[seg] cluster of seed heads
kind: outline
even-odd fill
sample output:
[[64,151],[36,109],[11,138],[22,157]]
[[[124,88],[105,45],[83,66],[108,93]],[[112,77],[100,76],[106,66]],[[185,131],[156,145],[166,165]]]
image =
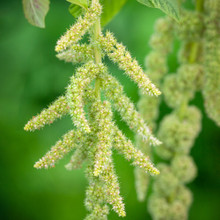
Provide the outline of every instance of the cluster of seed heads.
[[[167,18],[157,20],[155,31],[151,39],[150,44],[153,50],[146,58],[146,66],[151,78],[157,86],[161,88],[165,102],[173,111],[161,120],[157,133],[159,139],[164,143],[154,149],[156,154],[168,163],[163,162],[157,165],[160,170],[160,175],[154,178],[153,187],[153,192],[150,197],[148,203],[148,209],[151,215],[154,220],[184,220],[188,219],[188,210],[192,202],[192,195],[185,185],[193,180],[197,174],[197,170],[194,161],[189,155],[191,149],[201,129],[201,115],[200,111],[197,107],[188,105],[194,97],[196,92],[200,91],[203,93],[205,106],[208,116],[212,119],[219,125],[220,115],[220,62],[219,58],[220,38],[220,2],[216,0],[207,0],[203,7],[197,5],[197,11],[182,10],[182,19],[180,23],[176,25],[173,20],[166,24]],[[142,95],[138,105],[140,113],[148,122],[151,116],[150,126],[155,130],[158,111],[159,100]],[[182,44],[178,53],[179,67],[176,73],[166,75],[160,85],[160,82],[167,70],[166,61],[167,56],[170,51],[170,46],[175,35],[181,40]],[[139,200],[143,201],[146,195],[147,187],[149,183],[149,176],[136,167],[136,187]],[[150,154],[151,150],[147,144],[142,142],[137,135],[137,143],[143,152]]]
[[[89,183],[86,193],[85,204],[89,212],[85,220],[102,220],[106,219],[109,212],[109,204],[119,216],[125,216],[125,206],[121,195],[117,176],[114,170],[114,166],[112,156],[112,150],[115,149],[136,166],[143,170],[143,172],[154,175],[159,174],[159,170],[155,168],[148,156],[134,146],[131,140],[127,139],[114,122],[112,118],[112,108],[119,112],[122,118],[134,132],[138,133],[142,141],[154,145],[159,145],[160,141],[155,138],[151,132],[151,128],[146,125],[145,121],[137,111],[134,105],[123,91],[123,88],[119,81],[108,72],[108,68],[102,61],[105,55],[119,66],[141,89],[144,94],[158,96],[160,92],[143,71],[136,61],[122,44],[118,43],[112,33],[108,32],[106,34],[98,33],[94,34],[95,28],[99,22],[102,9],[99,1],[93,0],[84,14],[78,18],[76,22],[58,41],[55,49],[57,53],[58,58],[67,62],[78,63],[82,64],[71,78],[64,95],[55,100],[48,108],[43,110],[40,114],[30,120],[25,127],[25,130],[32,131],[39,129],[65,115],[69,114],[76,129],[73,129],[65,134],[62,139],[57,142],[45,156],[35,163],[35,168],[45,168],[54,167],[57,161],[64,157],[69,152],[74,151],[70,161],[65,167],[69,170],[80,168],[85,161],[87,164],[86,172]],[[79,42],[88,31],[90,38],[88,43]],[[101,59],[97,61],[97,52]],[[99,94],[102,93],[103,97]]]

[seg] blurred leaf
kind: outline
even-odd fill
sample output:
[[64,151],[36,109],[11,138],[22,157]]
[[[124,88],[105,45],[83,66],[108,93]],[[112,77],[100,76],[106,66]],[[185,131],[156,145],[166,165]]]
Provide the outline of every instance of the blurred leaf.
[[101,3],[103,7],[103,12],[101,16],[101,20],[102,26],[104,26],[109,22],[110,22],[115,15],[119,12],[122,7],[127,1],[128,0],[101,0]]
[[69,2],[75,5],[77,5],[83,8],[87,9],[88,8],[88,4],[87,0],[66,0]]
[[139,2],[149,7],[157,8],[159,9],[171,17],[178,21],[179,19],[179,7],[178,0],[136,0]]
[[29,23],[33,25],[41,28],[45,28],[45,19],[47,12],[48,14],[49,8],[49,4],[50,4],[49,0],[22,0],[23,4],[23,8],[26,19],[30,22]]
[[72,16],[76,18],[78,18],[82,13],[83,12],[82,7],[78,6],[80,5],[71,4],[69,7],[69,11]]
[[73,3],[69,6],[69,10],[70,14],[74,17],[77,18],[83,13],[83,9],[87,10],[86,9],[88,8],[88,4],[87,0],[66,0],[71,3]]

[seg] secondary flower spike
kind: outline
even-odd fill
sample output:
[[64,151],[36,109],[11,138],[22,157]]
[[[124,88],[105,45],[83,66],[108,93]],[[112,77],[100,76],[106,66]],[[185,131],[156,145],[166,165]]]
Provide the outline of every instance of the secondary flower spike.
[[100,39],[100,43],[107,55],[113,62],[118,63],[120,69],[124,70],[127,75],[142,89],[144,94],[145,93],[151,95],[155,95],[157,96],[161,94],[161,93],[156,87],[150,80],[139,65],[136,59],[132,58],[131,54],[129,53],[123,45],[118,43],[114,36],[109,32],[108,33],[107,31],[106,36],[101,36]]
[[106,102],[102,104],[106,107],[103,108],[101,104],[101,103],[98,102],[96,108],[96,112],[97,110],[96,116],[97,126],[99,129],[97,132],[97,140],[95,156],[94,172],[94,176],[98,176],[105,171],[105,169],[109,164],[111,158],[112,152],[111,153],[112,141],[112,123],[111,125],[112,117],[111,106],[109,102]]
[[63,51],[64,50],[71,46],[73,44],[78,42],[82,37],[97,20],[99,17],[101,13],[101,6],[97,1],[93,1],[91,6],[87,11],[83,18],[80,16],[75,24],[58,40],[55,50],[57,52]]
[[98,65],[94,64],[93,61],[89,61],[89,62],[84,65],[84,66],[79,68],[74,76],[72,76],[70,85],[68,86],[67,91],[66,97],[70,108],[70,112],[73,121],[76,126],[83,131],[88,132],[90,132],[90,130],[85,114],[83,107],[83,92],[88,85],[89,87],[89,85],[96,76],[103,72],[105,68],[102,64],[98,64]]
[[34,167],[37,168],[44,168],[53,167],[56,161],[62,158],[66,154],[74,148],[75,142],[78,142],[83,137],[82,132],[72,130],[63,136],[63,140],[59,140],[51,149],[46,155],[37,162],[35,163]]
[[126,95],[124,95],[123,89],[122,85],[118,82],[116,78],[108,74],[104,73],[101,77],[101,85],[107,98],[113,101],[113,104],[115,108],[120,114],[123,120],[128,124],[130,128],[141,135],[145,141],[149,141],[149,143],[153,145],[158,145],[162,143],[154,137],[151,133],[150,129],[149,128],[144,122],[139,113],[135,110],[135,106],[134,105]]
[[39,115],[35,116],[25,125],[24,130],[29,131],[33,131],[37,129],[39,129],[43,127],[47,124],[49,124],[53,123],[56,119],[60,118],[68,113],[68,105],[65,96],[61,96],[51,104],[48,108],[43,110]]
[[[197,91],[203,89],[204,84],[208,82],[208,79],[204,80],[205,39],[203,39],[203,35],[207,30],[207,28],[203,29],[204,16],[211,16],[207,13],[203,13],[204,8],[203,3],[212,5],[220,1],[206,0],[208,1],[195,1],[195,11],[182,9],[181,20],[179,24],[173,22],[172,29],[163,22],[157,25],[157,32],[150,42],[154,54],[159,53],[163,56],[156,59],[168,58],[168,41],[177,35],[182,44],[178,56],[179,65],[175,73],[166,75],[161,81],[161,87],[164,97],[165,103],[174,110],[167,115],[160,121],[160,125],[158,129],[158,136],[163,144],[154,149],[158,156],[164,159],[163,163],[156,165],[160,171],[160,175],[155,177],[153,182],[152,193],[148,202],[148,208],[153,220],[163,219],[184,220],[188,220],[188,211],[192,201],[192,193],[183,185],[192,181],[196,175],[196,167],[194,161],[189,155],[191,149],[200,131],[201,125],[201,114],[197,107],[191,106],[189,104]],[[147,71],[151,72],[152,68],[154,69],[160,66],[152,56],[147,61],[148,67]],[[162,37],[161,30],[170,30],[166,33],[166,37]],[[208,42],[212,42],[209,38]],[[217,43],[214,47],[217,48]],[[217,24],[215,20],[214,24]]]
[[117,149],[120,153],[124,155],[127,160],[133,160],[133,164],[145,170],[145,172],[148,172],[153,175],[156,175],[160,173],[158,169],[155,168],[149,159],[149,158],[144,155],[141,151],[136,149],[133,145],[131,141],[127,139],[117,127],[114,127],[113,145],[115,149]]

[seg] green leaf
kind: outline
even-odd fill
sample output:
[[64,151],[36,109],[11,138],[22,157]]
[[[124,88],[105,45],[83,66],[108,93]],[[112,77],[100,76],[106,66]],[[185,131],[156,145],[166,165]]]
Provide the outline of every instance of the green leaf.
[[76,18],[78,18],[83,12],[82,7],[78,6],[80,5],[71,4],[69,7],[69,11],[72,16]]
[[31,24],[38,27],[43,28],[45,27],[45,19],[47,12],[48,14],[49,8],[49,4],[50,4],[49,0],[22,0],[23,4],[23,8],[24,12],[26,18],[29,22]]
[[72,16],[73,14],[73,17],[78,18],[83,12],[83,10],[87,10],[88,6],[88,1],[86,0],[66,0],[71,3],[72,3],[69,7],[69,11]]
[[88,1],[86,0],[65,0],[67,1],[73,4],[73,5],[77,5],[85,9],[89,8],[88,7]]
[[[100,0],[100,2],[103,8],[103,12],[101,16],[101,20],[102,26],[104,26],[119,12],[122,7],[127,1],[128,0]],[[69,8],[69,12],[76,18],[80,16],[83,12],[83,9],[87,10],[88,6],[88,1],[86,0],[65,0],[67,1],[71,3],[72,3]]]
[[128,0],[101,0],[100,2],[103,8],[103,12],[101,16],[101,20],[102,26],[104,26],[109,22],[110,22],[113,17],[119,12],[122,7],[127,1]]
[[179,19],[179,7],[178,0],[136,0],[139,2],[149,7],[157,8],[161,10],[171,17],[178,21]]

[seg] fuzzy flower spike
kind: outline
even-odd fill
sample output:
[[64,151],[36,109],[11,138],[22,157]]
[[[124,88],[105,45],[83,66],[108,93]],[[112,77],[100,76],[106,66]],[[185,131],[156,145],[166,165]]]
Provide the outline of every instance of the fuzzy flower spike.
[[103,36],[100,37],[100,41],[101,45],[109,58],[114,62],[118,64],[120,69],[124,70],[127,75],[138,85],[140,89],[142,89],[145,94],[154,95],[159,96],[161,93],[156,87],[150,80],[139,65],[136,59],[132,58],[131,54],[128,52],[123,44],[118,43],[112,33],[108,32],[107,32],[105,37]]
[[[118,44],[112,35],[106,34],[106,44],[101,32],[100,21],[101,7],[98,0],[92,0],[90,6],[83,16],[79,17],[75,24],[58,40],[56,48],[58,58],[67,62],[82,63],[83,65],[77,68],[75,74],[71,76],[69,84],[64,95],[60,97],[38,115],[30,120],[25,127],[25,130],[31,131],[42,128],[45,124],[50,124],[57,119],[67,114],[70,115],[75,128],[65,134],[62,139],[57,142],[46,155],[35,164],[35,168],[45,168],[54,167],[56,162],[68,153],[72,151],[72,155],[70,160],[66,167],[69,170],[80,168],[85,161],[87,164],[86,173],[89,184],[86,193],[85,204],[89,213],[85,219],[88,220],[106,220],[109,212],[109,205],[120,216],[126,216],[124,201],[120,193],[119,181],[114,168],[112,154],[114,148],[128,160],[133,162],[133,165],[143,170],[143,172],[155,175],[160,173],[154,166],[147,155],[135,148],[133,144],[120,130],[114,122],[112,118],[112,106],[119,112],[132,130],[141,135],[144,141],[150,144],[157,145],[161,143],[153,136],[150,129],[136,110],[133,103],[129,99],[123,92],[123,88],[117,80],[108,73],[108,69],[102,62],[103,55],[108,55],[110,59],[117,62],[122,69],[147,93],[153,95],[159,95],[160,93],[143,72],[135,59],[131,58],[130,54],[125,50],[124,46]],[[82,43],[78,41],[89,31],[90,39],[89,43]],[[110,42],[110,49],[107,48]],[[117,55],[119,60],[115,60]],[[105,96],[101,98],[101,93]]]
[[72,45],[78,42],[82,37],[89,29],[92,25],[94,25],[97,20],[101,14],[101,6],[98,1],[92,1],[91,7],[87,10],[86,14],[82,17],[80,16],[75,24],[59,39],[56,46],[55,51],[58,52],[65,50],[71,46]]
[[[207,86],[208,77],[204,83],[204,70],[203,65],[204,54],[202,53],[204,48],[202,44],[204,42],[203,33],[204,15],[202,14],[203,10],[203,1],[195,1],[195,11],[182,10],[182,19],[179,24],[172,22],[168,19],[158,19],[155,29],[155,32],[151,38],[150,43],[152,49],[151,53],[147,56],[146,63],[147,71],[151,72],[153,80],[157,85],[161,86],[166,104],[174,110],[161,120],[158,130],[158,136],[163,143],[160,147],[154,148],[157,155],[163,160],[158,166],[161,175],[153,177],[152,192],[149,198],[148,205],[148,210],[154,220],[164,219],[165,220],[188,220],[188,211],[192,202],[192,194],[186,185],[196,177],[197,169],[193,158],[189,155],[195,141],[201,129],[201,112],[197,107],[190,104],[196,92]],[[157,109],[159,102],[150,98],[142,96],[139,107],[146,122],[150,120],[149,115],[151,115],[151,126],[155,129],[156,125],[155,120],[158,115]],[[166,65],[166,60],[172,44],[176,36],[182,41],[181,49],[178,58],[179,66],[174,74],[169,74],[165,75],[168,69]],[[148,176],[138,169],[136,171],[136,184],[139,199],[143,201],[145,197],[149,180]],[[151,149],[137,137],[137,143],[140,143],[140,150],[144,147],[150,152]],[[210,98],[210,105],[214,103],[209,92]],[[217,90],[212,89],[217,95]],[[214,77],[216,72],[212,72]],[[217,86],[213,82],[212,86]],[[210,0],[210,2],[219,2]],[[217,76],[215,81],[217,82]]]

